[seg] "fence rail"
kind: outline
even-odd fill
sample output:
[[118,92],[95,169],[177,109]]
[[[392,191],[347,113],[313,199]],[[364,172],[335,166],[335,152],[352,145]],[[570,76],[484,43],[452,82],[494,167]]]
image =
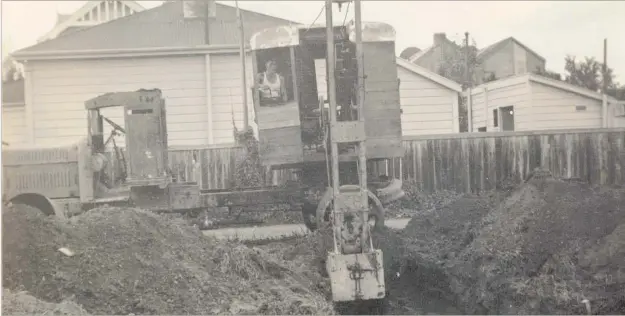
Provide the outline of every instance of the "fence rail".
[[[594,129],[587,130],[515,132],[469,133],[412,137],[406,137],[403,142],[405,153],[404,157],[384,164],[378,164],[372,167],[385,169],[395,176],[415,184],[419,190],[430,192],[442,190],[451,190],[459,192],[476,192],[493,189],[506,182],[523,180],[536,167],[548,168],[556,178],[578,178],[593,184],[623,185],[625,181],[625,129]],[[237,159],[241,159],[245,153],[243,148],[234,145],[216,148],[184,149],[170,149],[170,166],[175,175],[181,179],[197,181],[206,189],[223,189],[231,187]],[[269,183],[280,184],[291,177],[290,170],[274,171]]]

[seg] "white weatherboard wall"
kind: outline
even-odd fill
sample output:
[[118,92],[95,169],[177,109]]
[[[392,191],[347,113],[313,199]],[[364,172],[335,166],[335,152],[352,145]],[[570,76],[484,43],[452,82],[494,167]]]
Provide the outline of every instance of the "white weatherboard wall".
[[454,115],[453,107],[457,104],[458,93],[398,65],[398,74],[400,81],[400,101],[403,112],[402,117],[402,131],[404,136],[436,134],[444,134],[457,132],[455,128],[458,123]]
[[[541,130],[571,128],[602,128],[602,101],[591,98],[553,87],[530,81],[533,107],[530,114],[517,118],[524,130]],[[585,107],[585,110],[578,110],[577,107]]]
[[[212,54],[210,58],[211,72],[211,102],[213,138],[215,144],[226,144],[234,142],[233,129],[233,116],[237,129],[241,130],[243,127],[243,105],[241,71],[241,62],[240,55],[236,54]],[[248,117],[250,124],[254,130],[255,135],[258,135],[256,125],[254,121],[253,98],[251,91],[251,87],[253,84],[253,70],[251,57],[247,56],[246,63],[247,84],[250,88],[247,89]]]
[[[211,144],[209,128],[212,128],[212,144],[229,144],[234,142],[233,131],[233,118],[238,129],[243,128],[243,118],[240,58],[238,54],[225,54],[213,53],[207,59],[205,55],[178,57],[135,58],[99,60],[37,61],[31,62],[32,80],[32,96],[29,101],[33,115],[34,136],[36,144],[55,144],[73,142],[87,135],[87,113],[83,106],[86,100],[108,92],[118,92],[160,88],[166,101],[169,142],[170,146],[199,146]],[[403,111],[402,122],[404,135],[416,135],[453,133],[457,124],[453,109],[456,105],[457,93],[398,65],[398,74],[401,80],[400,94]],[[121,107],[102,110],[104,115],[123,126],[124,122]],[[257,135],[251,89],[247,88],[250,124]],[[252,59],[248,57],[246,66],[248,87],[253,85]],[[325,87],[325,67],[320,67],[317,80]],[[118,144],[124,146],[123,137],[117,137]],[[28,133],[22,132],[19,137],[26,139]],[[107,136],[111,129],[105,122]]]
[[[476,132],[486,124],[488,132],[500,131],[501,121],[498,127],[494,127],[494,116],[493,110],[501,107],[514,106],[514,119],[515,131],[574,129],[602,128],[602,100],[572,92],[560,87],[556,87],[538,82],[527,76],[519,76],[486,84],[472,90],[472,103],[473,131]],[[611,127],[617,127],[620,123],[617,119],[610,119]]]
[[472,90],[472,104],[473,132],[477,132],[479,128],[486,126],[487,132],[500,131],[501,121],[498,127],[494,127],[494,121],[493,110],[501,107],[514,106],[515,131],[528,130],[532,130],[530,119],[532,112],[529,96],[529,88],[527,80],[517,80],[506,85],[499,84],[495,85],[486,85]]
[[4,105],[2,108],[2,141],[9,143],[10,145],[21,144],[25,143],[27,140],[27,136],[25,120],[25,109],[23,105],[17,106],[8,106]]
[[[170,146],[191,146],[208,144],[206,88],[206,69],[204,56],[185,57],[117,59],[98,60],[46,61],[32,62],[32,97],[30,101],[33,108],[34,136],[36,144],[45,144],[71,142],[87,134],[87,114],[83,103],[89,99],[108,92],[121,92],[157,88],[161,89],[166,102],[169,142]],[[122,108],[108,108],[101,113],[120,125],[124,125]],[[117,137],[118,144],[124,145],[123,137]],[[111,129],[105,122],[105,131],[108,135]]]

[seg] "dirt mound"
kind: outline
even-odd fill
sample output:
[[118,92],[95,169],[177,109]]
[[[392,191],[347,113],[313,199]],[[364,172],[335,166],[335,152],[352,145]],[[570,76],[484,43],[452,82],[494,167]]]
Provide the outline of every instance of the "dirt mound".
[[[93,314],[297,314],[332,313],[332,308],[320,291],[310,287],[310,282],[294,267],[261,249],[228,242],[219,242],[205,237],[197,230],[192,229],[181,220],[165,219],[155,214],[133,209],[114,208],[96,209],[62,223],[41,215],[36,209],[16,207],[3,213],[4,287],[16,290],[27,290],[40,300],[59,302],[69,297]],[[63,246],[74,252],[74,256],[67,256],[57,250]]]
[[585,184],[559,181],[551,179],[533,179],[515,191],[498,206],[498,196],[463,198],[437,211],[417,216],[408,226],[405,233],[409,263],[404,266],[405,275],[413,279],[419,277],[425,287],[438,286],[441,293],[461,307],[465,313],[496,313],[500,314],[537,313],[549,314],[562,313],[586,313],[589,304],[593,313],[623,313],[625,287],[622,263],[624,259],[625,190],[595,188]]
[[79,306],[71,301],[64,301],[58,304],[45,302],[39,300],[25,292],[13,292],[7,289],[3,289],[2,294],[2,313],[6,315],[31,315],[51,313],[54,315],[88,315],[88,313]]

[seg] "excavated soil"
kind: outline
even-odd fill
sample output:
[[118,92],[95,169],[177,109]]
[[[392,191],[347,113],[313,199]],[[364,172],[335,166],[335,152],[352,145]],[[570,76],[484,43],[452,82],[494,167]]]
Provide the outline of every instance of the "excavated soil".
[[399,235],[404,244],[403,257],[401,261],[399,281],[415,293],[419,292],[447,301],[461,313],[474,314],[587,314],[625,314],[625,205],[625,191],[621,188],[599,188],[580,183],[559,181],[549,179],[532,179],[512,192],[474,197],[463,197],[438,210],[418,214]]
[[43,315],[49,313],[53,315],[89,315],[86,311],[76,304],[70,301],[64,301],[58,304],[41,301],[25,292],[13,292],[5,288],[2,292],[2,313],[10,315]]
[[[210,239],[180,220],[168,219],[155,214],[134,209],[116,208],[95,209],[62,223],[29,207],[15,206],[3,211],[3,288],[13,291],[26,291],[35,298],[50,303],[60,303],[66,300],[73,301],[91,314],[332,314],[333,310],[322,288],[317,287],[318,280],[303,266],[279,259],[264,249]],[[63,246],[74,253],[69,256],[58,250]],[[8,314],[12,310],[2,309]]]

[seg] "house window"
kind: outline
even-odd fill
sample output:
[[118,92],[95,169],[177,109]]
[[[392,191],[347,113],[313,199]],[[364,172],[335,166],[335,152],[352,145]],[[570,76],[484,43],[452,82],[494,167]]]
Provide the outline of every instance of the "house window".
[[494,127],[498,127],[498,111],[499,110],[495,109],[493,111],[493,125]]
[[487,128],[485,127],[479,127],[478,130],[478,132],[486,132],[487,130]]
[[587,107],[586,109],[586,106],[576,106],[576,111],[586,111]]

